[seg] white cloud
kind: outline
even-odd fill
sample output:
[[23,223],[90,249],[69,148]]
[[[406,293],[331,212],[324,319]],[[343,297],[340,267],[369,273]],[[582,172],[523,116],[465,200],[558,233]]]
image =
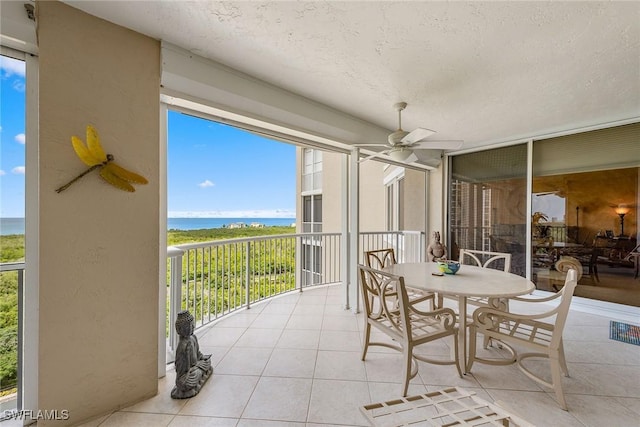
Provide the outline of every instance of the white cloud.
[[20,174],[24,175],[25,173],[25,167],[23,166],[18,166],[12,169],[12,173],[16,174]]
[[253,210],[233,211],[224,211],[220,210],[212,211],[168,211],[168,217],[173,218],[295,218],[296,214],[295,209],[286,209],[264,210],[257,209]]
[[0,170],[0,176],[2,176],[6,174],[7,173],[3,170]]
[[11,85],[13,89],[17,91],[18,92],[24,92],[26,88],[26,85],[24,81],[18,80],[14,80]]
[[25,77],[25,62],[4,56],[0,56],[0,70],[2,71],[3,77],[11,77],[9,76],[17,75],[21,77]]
[[26,141],[25,134],[23,133],[19,134],[17,134],[14,139],[19,143],[21,144],[25,144],[25,139]]
[[208,180],[206,180],[202,182],[197,185],[202,188],[212,187],[215,185],[212,181]]

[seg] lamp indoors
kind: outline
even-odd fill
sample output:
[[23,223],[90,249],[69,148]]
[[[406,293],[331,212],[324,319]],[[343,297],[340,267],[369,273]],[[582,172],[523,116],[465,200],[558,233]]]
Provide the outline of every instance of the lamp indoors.
[[630,210],[628,206],[624,204],[619,204],[615,209],[616,215],[617,213],[620,218],[620,233],[619,237],[624,237],[624,217],[629,211]]

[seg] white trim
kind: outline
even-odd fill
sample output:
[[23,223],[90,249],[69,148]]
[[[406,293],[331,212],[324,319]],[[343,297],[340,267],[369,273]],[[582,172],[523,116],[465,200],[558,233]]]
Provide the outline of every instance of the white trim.
[[383,178],[383,185],[388,185],[392,183],[392,181],[402,178],[405,174],[405,168],[403,167],[398,167],[390,173]]
[[[38,400],[39,368],[38,364],[39,354],[39,228],[40,215],[39,194],[39,172],[40,168],[39,157],[39,70],[38,57],[27,54],[25,58],[26,72],[26,140],[25,149],[26,165],[25,188],[25,278],[23,298],[26,303],[23,306],[23,327],[22,400],[22,409],[37,411],[38,407]],[[25,425],[32,422],[25,419]]]
[[343,184],[341,187],[341,256],[340,260],[342,266],[347,266],[341,270],[341,278],[343,285],[343,295],[344,309],[347,310],[351,309],[351,302],[349,284],[349,258],[349,194],[349,171],[350,157],[346,154],[341,154],[341,175]]
[[349,203],[349,262],[347,265],[349,277],[349,290],[351,298],[351,309],[353,313],[360,313],[360,296],[358,286],[359,281],[358,274],[359,241],[359,181],[360,175],[359,150],[356,146],[352,151],[350,159],[349,194],[350,198]]
[[158,377],[161,378],[166,375],[167,353],[166,325],[167,279],[166,267],[167,263],[167,179],[168,143],[168,107],[165,103],[160,103],[159,116],[159,122],[160,126],[159,133],[159,221],[159,259],[161,268],[159,270],[159,309],[158,340]]
[[531,219],[533,214],[532,210],[533,166],[533,154],[534,144],[532,139],[527,142],[527,156],[526,187],[526,210],[527,216],[525,220],[526,235],[525,236],[526,247],[525,254],[525,277],[530,280],[532,280],[533,265],[532,255],[533,257],[532,240],[532,223]]

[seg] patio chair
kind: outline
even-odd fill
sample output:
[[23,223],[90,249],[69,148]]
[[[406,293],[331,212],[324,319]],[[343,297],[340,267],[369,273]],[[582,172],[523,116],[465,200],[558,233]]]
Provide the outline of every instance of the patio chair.
[[[461,379],[462,374],[459,364],[458,339],[458,329],[455,325],[456,315],[453,310],[446,308],[429,311],[422,311],[409,301],[403,277],[394,275],[359,264],[360,286],[365,311],[364,340],[362,360],[365,360],[369,346],[382,346],[400,351],[403,355],[403,377],[402,396],[406,396],[410,380],[415,377],[418,371],[418,366],[416,359],[429,363],[441,365],[455,365]],[[421,355],[414,354],[414,348],[420,345],[449,336],[453,338],[454,352],[454,360],[431,359]],[[371,333],[372,327],[391,338],[397,344],[379,341],[371,341]]]
[[[466,265],[473,265],[485,268],[492,268],[509,272],[511,265],[511,254],[507,253],[466,249],[460,249],[459,254],[459,263]],[[509,300],[506,298],[467,297],[467,304],[478,307],[487,306],[509,311]],[[489,337],[485,337],[484,348],[488,347],[491,341]],[[443,303],[443,298],[439,295],[437,307],[441,307]],[[446,298],[455,299],[455,296],[451,296],[447,295]],[[470,316],[474,313],[467,310]]]
[[[492,268],[509,272],[511,265],[511,254],[507,253],[465,249],[460,249],[459,254],[459,262],[464,265],[472,265],[484,268]],[[508,310],[508,299],[504,298],[497,299],[493,298],[490,300],[486,298],[478,297],[469,297],[467,300],[468,304],[478,306],[491,306]],[[438,306],[442,306],[442,296],[439,296]],[[452,296],[447,296],[447,298],[456,299]]]
[[[562,409],[567,410],[567,404],[562,390],[561,373],[569,377],[564,351],[562,336],[574,291],[577,284],[577,271],[571,268],[567,273],[564,286],[561,291],[547,298],[526,298],[514,297],[511,301],[518,301],[530,305],[545,303],[559,299],[559,304],[544,312],[535,314],[521,314],[503,311],[495,308],[485,307],[478,308],[473,314],[473,322],[470,326],[469,358],[466,372],[470,371],[475,361],[497,365],[517,363],[522,372],[530,378],[542,384],[554,389],[558,403]],[[512,359],[487,359],[479,358],[476,354],[476,333],[481,333],[504,344],[512,353]],[[523,365],[522,361],[531,357],[544,357],[549,359],[551,374],[551,382],[535,374]],[[534,351],[518,354],[513,345]],[[534,307],[532,312],[540,311],[538,307]]]
[[[365,265],[371,268],[381,270],[390,265],[397,263],[394,248],[386,248],[375,250],[365,251]],[[436,297],[435,293],[425,291],[409,287],[407,287],[407,293],[410,303],[415,304],[426,301],[430,301],[432,310],[435,306]]]

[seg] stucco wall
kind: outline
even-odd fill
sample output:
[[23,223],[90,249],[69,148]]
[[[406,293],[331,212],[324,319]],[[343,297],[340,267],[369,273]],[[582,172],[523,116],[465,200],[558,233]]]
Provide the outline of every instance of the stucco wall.
[[322,226],[323,232],[342,232],[342,170],[343,154],[337,153],[333,153],[325,151],[322,155],[322,195],[323,211]]
[[426,217],[425,219],[426,197],[425,176],[426,172],[410,169],[405,169],[405,195],[404,218],[404,229],[415,231],[425,231]]
[[[40,409],[67,409],[71,418],[62,424],[73,424],[111,410],[125,406],[157,393],[159,230],[159,103],[160,47],[157,41],[90,16],[59,2],[38,2],[40,76],[39,87],[39,224],[39,344],[38,399]],[[54,190],[86,168],[73,151],[70,141],[72,134],[85,139],[85,129],[88,122],[96,126],[106,152],[114,155],[117,163],[146,177],[150,184],[138,187],[135,193],[120,191],[101,180],[95,170],[58,195]]]
[[384,168],[384,164],[376,161],[367,161],[360,164],[360,174],[359,191],[360,195],[359,204],[359,215],[360,231],[364,232],[375,231],[382,231],[386,230],[386,221],[385,188],[383,184]]

